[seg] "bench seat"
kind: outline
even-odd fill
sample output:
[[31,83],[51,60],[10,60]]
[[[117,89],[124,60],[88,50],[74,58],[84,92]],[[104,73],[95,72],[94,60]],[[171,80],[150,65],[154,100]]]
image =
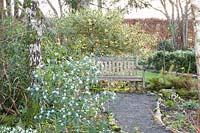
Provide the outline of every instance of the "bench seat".
[[[96,58],[95,59],[95,63],[97,67],[98,67],[101,73],[101,75],[99,75],[99,80],[108,81],[114,80],[115,81],[124,81],[135,82],[135,86],[137,90],[138,87],[138,82],[142,82],[142,86],[144,89],[145,85],[145,69],[142,68],[144,67],[139,66],[137,61],[137,57],[102,57],[98,57]],[[142,76],[138,75],[138,70],[142,70],[143,71]]]
[[142,82],[143,81],[143,77],[141,76],[117,76],[119,75],[112,76],[108,75],[110,76],[101,76],[100,75],[99,80],[112,81],[110,80],[121,81],[132,81],[137,82],[135,81]]

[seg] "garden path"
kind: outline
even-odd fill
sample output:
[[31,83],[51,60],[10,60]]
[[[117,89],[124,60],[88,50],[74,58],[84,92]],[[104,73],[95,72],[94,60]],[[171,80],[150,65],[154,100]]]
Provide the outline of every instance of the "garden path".
[[156,97],[154,96],[149,96],[145,94],[122,93],[118,94],[120,93],[117,94],[117,99],[114,100],[116,101],[112,101],[107,104],[106,105],[106,109],[110,110],[114,113],[116,120],[123,131],[130,133],[132,133],[136,132],[137,129],[139,129],[139,132],[148,133],[170,133],[170,132],[166,130],[163,126],[155,122],[152,115],[151,110],[155,109],[156,105]]

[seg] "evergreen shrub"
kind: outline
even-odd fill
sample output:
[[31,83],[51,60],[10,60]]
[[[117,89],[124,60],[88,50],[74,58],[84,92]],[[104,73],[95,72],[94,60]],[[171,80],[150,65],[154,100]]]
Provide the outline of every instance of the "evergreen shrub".
[[165,70],[169,70],[170,66],[172,65],[176,66],[174,67],[174,71],[178,72],[182,72],[187,73],[187,72],[192,73],[196,73],[196,67],[195,56],[194,51],[185,51],[177,50],[179,51],[169,52],[165,52],[165,55],[163,51],[156,51],[153,55],[153,56],[148,59],[148,65],[149,67],[152,66],[158,71],[159,71],[163,68],[164,64],[164,58],[165,60]]

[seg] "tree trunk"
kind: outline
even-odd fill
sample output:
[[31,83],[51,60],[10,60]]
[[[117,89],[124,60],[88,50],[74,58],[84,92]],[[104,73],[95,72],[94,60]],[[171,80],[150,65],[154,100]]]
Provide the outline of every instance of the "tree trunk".
[[172,22],[169,23],[171,36],[171,42],[174,48],[177,49],[178,49],[177,38],[178,32],[177,34],[178,31],[177,30],[178,26],[177,28],[177,22],[174,22],[177,20],[169,20]]
[[98,2],[98,10],[101,11],[102,11],[102,0],[97,0]]
[[11,16],[12,14],[11,1],[12,0],[6,0],[6,8],[7,16]]
[[184,20],[183,18],[183,23],[182,27],[183,25],[182,29],[183,27],[182,31],[183,45],[183,49],[187,49],[188,45],[188,19],[186,18]]
[[182,48],[185,49],[188,47],[188,16],[190,11],[191,11],[189,7],[190,3],[189,0],[186,0],[186,3],[183,9],[182,5],[181,7],[180,5],[182,17],[182,38],[183,44]]
[[[0,0],[0,33],[3,33],[2,18],[3,20],[3,7],[4,3],[2,2],[5,0]],[[4,37],[2,36],[4,35],[0,34],[0,40]]]
[[1,22],[3,15],[3,1],[5,0],[0,0],[0,22]]
[[16,19],[19,18],[19,8],[18,1],[16,0],[14,0],[14,16]]
[[[195,32],[195,54],[196,60],[198,80],[198,88],[199,94],[198,92],[199,96],[199,105],[200,103],[200,1],[198,0],[191,0],[191,5],[192,13],[194,17],[195,24],[194,28]],[[198,111],[198,118],[197,122],[198,132],[200,132],[200,108]]]
[[[30,73],[33,74],[33,71],[36,69],[40,68],[42,64],[42,59],[41,44],[43,31],[42,20],[41,14],[38,14],[40,11],[38,7],[38,3],[34,1],[32,1],[30,5],[32,6],[27,8],[29,20],[28,19],[29,27],[32,27],[35,31],[36,29],[37,36],[36,34],[37,38],[35,40],[31,40],[31,44],[29,44],[29,50],[30,66]],[[33,85],[37,83],[33,77],[32,85],[33,83]]]

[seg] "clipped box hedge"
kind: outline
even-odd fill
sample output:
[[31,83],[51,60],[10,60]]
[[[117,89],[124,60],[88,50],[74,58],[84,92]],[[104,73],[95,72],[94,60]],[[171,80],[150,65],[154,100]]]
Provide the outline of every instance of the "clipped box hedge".
[[[196,73],[195,52],[194,54],[194,51],[186,51],[176,50],[178,51],[170,52],[165,51],[165,70],[167,70],[168,71],[171,65],[174,65],[174,69],[173,71],[181,72],[188,73],[186,72],[192,73]],[[164,52],[162,51],[156,51],[153,55],[153,56],[148,59],[148,67],[152,67],[153,66],[157,71],[161,70],[164,65],[164,61],[163,60],[164,56]]]

